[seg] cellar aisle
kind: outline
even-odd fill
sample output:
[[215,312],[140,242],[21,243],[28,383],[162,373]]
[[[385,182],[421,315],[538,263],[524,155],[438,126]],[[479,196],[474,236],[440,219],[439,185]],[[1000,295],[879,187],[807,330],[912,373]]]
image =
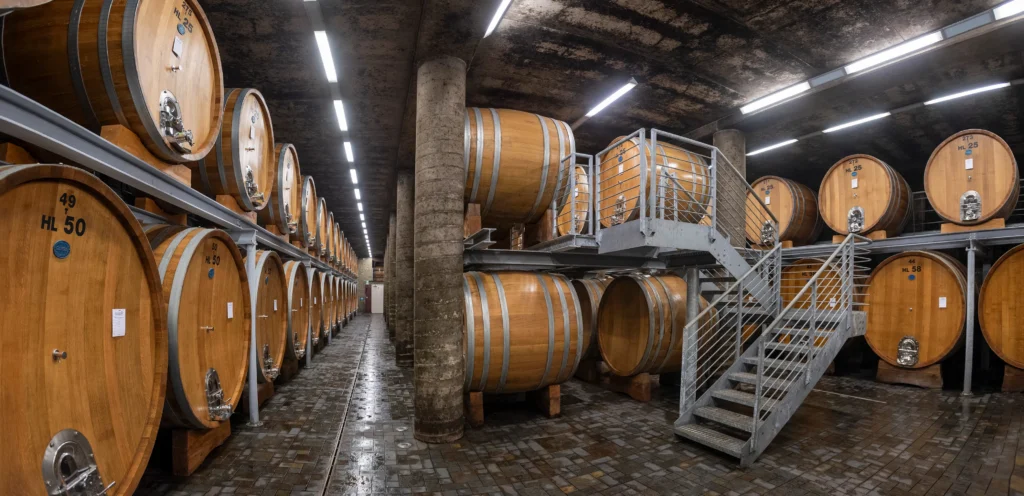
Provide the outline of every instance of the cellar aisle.
[[[489,402],[485,427],[468,430],[460,443],[429,446],[414,440],[412,433],[412,371],[396,368],[382,317],[360,317],[296,381],[282,387],[263,411],[268,423],[256,432],[236,423],[236,434],[189,479],[174,479],[151,466],[139,494],[206,495],[226,494],[311,495],[436,493],[450,495],[487,494],[523,495],[562,494],[692,494],[710,491],[721,494],[1001,494],[1024,494],[1024,446],[1018,446],[1024,411],[1024,396],[1009,394],[980,395],[964,401],[954,392],[936,392],[847,378],[825,377],[754,467],[743,470],[732,460],[675,439],[668,426],[676,415],[677,394],[668,390],[646,405],[576,380],[563,386],[563,417],[545,419],[526,403]],[[342,424],[342,440],[333,464],[328,462]],[[324,491],[325,474],[332,465],[328,489]],[[284,416],[291,410],[301,416]]]

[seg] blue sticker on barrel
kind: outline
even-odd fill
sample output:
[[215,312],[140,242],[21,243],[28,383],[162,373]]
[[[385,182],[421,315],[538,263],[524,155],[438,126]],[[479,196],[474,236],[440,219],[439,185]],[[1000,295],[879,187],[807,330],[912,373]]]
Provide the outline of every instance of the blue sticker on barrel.
[[71,249],[70,245],[67,241],[61,240],[56,242],[53,246],[52,251],[55,257],[59,259],[64,259],[68,257]]
[[209,279],[213,279],[214,275],[214,268],[210,268],[208,271],[208,277]]
[[914,281],[916,278],[916,276],[912,274],[908,276],[908,278],[910,281]]

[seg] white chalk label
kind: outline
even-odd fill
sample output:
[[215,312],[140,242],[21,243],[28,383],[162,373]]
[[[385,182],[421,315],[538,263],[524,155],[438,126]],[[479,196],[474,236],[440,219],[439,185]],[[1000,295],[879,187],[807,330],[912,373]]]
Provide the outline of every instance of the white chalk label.
[[126,330],[126,309],[112,309],[112,336],[116,338],[125,336]]
[[941,309],[947,308],[947,298],[945,297],[939,297],[938,300],[938,307]]
[[965,170],[972,170],[973,168],[973,158],[969,159],[965,159]]
[[771,198],[770,196],[766,196],[765,195],[764,200],[765,205],[770,205],[771,203]]
[[229,319],[233,319],[233,302],[228,302],[227,305],[227,318]]
[[856,178],[852,178],[851,181],[851,188],[854,189],[858,188],[858,179]]

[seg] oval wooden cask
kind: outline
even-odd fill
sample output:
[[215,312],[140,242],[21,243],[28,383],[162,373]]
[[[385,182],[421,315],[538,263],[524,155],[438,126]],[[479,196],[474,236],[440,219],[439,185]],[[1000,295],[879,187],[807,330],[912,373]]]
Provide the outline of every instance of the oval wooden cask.
[[[247,371],[250,336],[250,308],[249,289],[242,255],[226,232],[214,229],[186,228],[169,237],[160,236],[158,231],[151,240],[163,284],[163,298],[166,303],[169,338],[167,396],[162,423],[166,426],[208,429],[219,426],[218,413],[230,414],[239,400]],[[207,398],[207,382],[212,370],[216,371],[223,394],[224,412],[211,412]]]
[[[654,374],[681,370],[683,342],[682,338],[686,317],[686,283],[682,278],[672,275],[660,276],[630,275],[615,278],[605,290],[598,310],[597,321],[597,338],[601,356],[614,374],[621,376],[633,376],[644,372]],[[708,319],[714,318],[709,314],[701,324],[704,328]],[[702,297],[701,302],[702,309],[708,305]]]
[[[575,186],[567,183],[562,189],[566,190],[568,194],[560,200],[557,221],[557,231],[561,235],[586,233],[588,226],[590,190],[589,177],[583,167],[577,165],[574,169],[575,173]],[[572,186],[572,191],[567,190]]]
[[[841,264],[833,263],[822,272],[818,279],[816,295],[813,299],[809,288],[801,297],[793,308],[807,309],[812,307],[812,300],[816,300],[816,307],[820,310],[831,310],[837,306],[842,293]],[[823,266],[824,259],[816,258],[805,258],[794,261],[783,268],[780,276],[781,282],[780,291],[784,307],[790,304]]]
[[343,267],[344,257],[347,256],[346,249],[342,235],[340,225],[337,221],[337,217],[333,225],[334,232],[335,256],[334,267],[339,270]]
[[[55,165],[0,166],[0,224],[4,229],[0,262],[4,279],[0,309],[5,317],[0,324],[0,361],[4,378],[0,383],[0,443],[8,452],[0,471],[0,494],[49,494],[41,473],[46,447],[59,432],[78,431],[90,445],[103,483],[117,482],[109,494],[132,495],[149,460],[162,412],[167,374],[167,329],[157,265],[141,227],[120,198],[96,177],[77,168]],[[115,324],[111,316],[120,313],[122,325]],[[68,355],[55,360],[54,350]]]
[[302,242],[308,250],[318,250],[318,223],[317,214],[319,206],[317,200],[315,184],[311,176],[303,176],[301,194],[300,217],[299,223]]
[[[944,140],[933,152],[927,164],[924,175],[925,192],[930,203],[940,217],[950,222],[963,225],[980,224],[996,218],[1008,218],[1018,203],[1020,191],[1020,179],[1016,161],[1012,151],[1007,143],[995,133],[979,129],[969,129],[957,133]],[[980,204],[972,215],[965,215],[961,207],[962,201],[976,198]]]
[[596,277],[572,280],[572,285],[580,305],[583,329],[583,343],[582,358],[590,358],[599,356],[597,341],[597,315],[601,300],[605,290],[612,280],[612,277]]
[[[866,341],[880,358],[890,364],[907,368],[922,368],[939,362],[952,353],[962,343],[966,314],[966,281],[965,268],[957,261],[945,254],[931,251],[910,251],[889,257],[876,267],[868,280]],[[898,362],[898,349],[903,338],[912,338],[918,347],[917,362],[902,364]]]
[[[823,221],[834,231],[842,235],[851,233],[866,234],[877,231],[885,231],[890,238],[901,232],[911,217],[910,202],[911,190],[902,176],[878,158],[867,155],[858,154],[843,158],[830,168],[820,186],[818,197],[819,203],[818,208]],[[851,217],[855,220],[860,220],[860,227],[851,222]]]
[[322,261],[326,259],[330,248],[330,239],[327,232],[327,217],[328,211],[326,205],[326,200],[322,197],[318,197],[316,201],[317,202],[316,219],[316,228],[318,243],[318,249],[319,257]]
[[309,281],[306,269],[302,263],[297,261],[289,261],[284,264],[287,288],[288,326],[288,332],[286,340],[285,353],[289,360],[298,360],[305,357],[309,335],[311,317],[309,307],[310,299],[309,295],[310,291]]
[[101,126],[122,125],[134,132],[156,157],[171,164],[193,162],[206,156],[213,148],[221,130],[225,97],[219,52],[207,19],[197,0],[96,0],[92,1],[56,0],[35,8],[16,11],[5,17],[2,46],[9,87],[98,133]]
[[[820,234],[823,225],[818,214],[818,203],[816,193],[805,185],[777,176],[765,176],[755,181],[751,186],[754,192],[747,191],[747,212],[762,212],[765,207],[772,213],[778,225],[774,226],[780,241],[791,241],[798,244],[807,244],[816,240]],[[745,229],[747,239],[754,244],[769,245],[764,241],[771,238],[770,229],[765,227],[761,219],[747,218]]]
[[313,338],[313,344],[318,345],[323,333],[324,318],[323,313],[323,296],[322,285],[323,273],[318,269],[314,269],[312,275],[310,299],[311,300],[310,309],[310,331]]
[[580,308],[568,279],[561,275],[524,272],[468,272],[464,274],[465,316],[466,390],[493,393],[511,393],[529,391],[566,381],[574,374],[582,353],[582,325]]
[[257,250],[256,271],[259,276],[256,298],[256,334],[258,381],[263,382],[273,382],[278,376],[284,357],[288,331],[287,287],[283,264],[277,252]]
[[282,234],[295,235],[299,233],[299,222],[301,203],[301,174],[297,154],[293,145],[285,143],[278,143],[275,148],[274,157],[274,186],[271,191],[268,204],[257,212],[259,222],[265,226],[275,226]]
[[567,123],[535,114],[507,109],[467,108],[465,123],[465,203],[480,203],[483,224],[487,227],[502,227],[517,223],[532,223],[537,221],[549,207],[556,190],[568,180],[567,167],[562,167],[561,158],[576,152],[573,131]]
[[978,311],[981,329],[989,346],[1000,358],[1013,367],[1024,368],[1024,293],[1020,288],[1020,281],[1024,280],[1024,245],[1018,245],[1002,255],[990,269],[981,288]]
[[[652,161],[656,164],[656,209],[664,202],[664,210],[656,210],[659,217],[682,222],[697,223],[706,215],[712,196],[710,177],[705,159],[699,155],[669,143],[659,142],[654,150],[648,140],[646,147],[646,161],[649,175]],[[638,218],[641,190],[641,155],[639,139],[620,136],[609,145],[619,143],[598,159],[600,193],[595,202],[598,219],[604,228]],[[644,194],[649,202],[652,181],[647,176]]]
[[337,241],[335,235],[334,227],[335,225],[333,212],[328,211],[326,217],[325,232],[325,236],[327,240],[327,254],[325,260],[326,264],[333,266],[336,260],[336,245]]
[[332,332],[335,321],[335,304],[334,281],[333,283],[334,276],[330,274],[325,274],[323,282],[324,306],[325,332],[328,333]]

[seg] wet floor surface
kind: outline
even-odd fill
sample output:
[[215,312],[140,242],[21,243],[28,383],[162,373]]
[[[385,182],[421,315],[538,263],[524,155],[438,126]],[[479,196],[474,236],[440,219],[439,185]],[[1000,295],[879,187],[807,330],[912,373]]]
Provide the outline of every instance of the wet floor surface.
[[806,494],[1024,495],[1024,446],[1019,439],[1024,417],[1024,394],[992,394],[963,399],[956,393],[877,384],[863,379],[825,377],[752,468],[740,468],[733,460],[696,445],[677,440],[669,429],[677,413],[678,391],[657,390],[653,401],[645,404],[576,380],[562,386],[562,417],[548,420],[526,402],[488,402],[484,427],[469,429],[458,443],[431,446],[414,440],[412,430],[412,371],[395,367],[392,348],[380,317],[359,316],[291,382],[280,387],[261,412],[265,424],[257,429],[245,426],[245,419],[234,419],[232,437],[189,478],[171,477],[162,467],[157,453],[136,494],[201,495],[358,495],[430,493],[448,495],[541,495],[776,494],[791,496]]

